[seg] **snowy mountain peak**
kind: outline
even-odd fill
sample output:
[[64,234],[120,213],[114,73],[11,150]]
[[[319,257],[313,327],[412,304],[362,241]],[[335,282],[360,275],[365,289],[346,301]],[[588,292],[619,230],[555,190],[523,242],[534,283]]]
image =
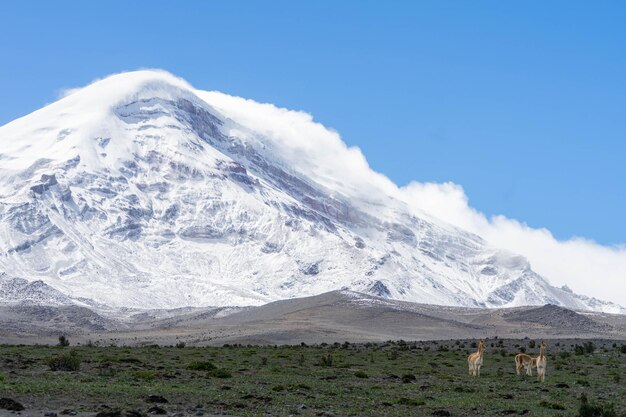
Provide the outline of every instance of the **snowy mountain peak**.
[[[396,196],[396,187],[380,174],[354,175],[368,164],[358,150],[347,148],[335,133],[313,123],[310,116],[212,92],[195,90],[184,81],[162,71],[141,71],[115,75],[89,85],[34,113],[0,127],[0,268],[1,297],[27,287],[29,300],[41,293],[56,300],[88,300],[116,307],[163,308],[198,306],[251,305],[345,288],[391,298],[436,304],[492,307],[551,303],[579,309],[622,311],[619,306],[584,297],[551,286],[520,256],[496,249],[478,237],[411,209]],[[18,278],[40,282],[34,288]],[[311,130],[316,131],[315,140],[307,136]]]

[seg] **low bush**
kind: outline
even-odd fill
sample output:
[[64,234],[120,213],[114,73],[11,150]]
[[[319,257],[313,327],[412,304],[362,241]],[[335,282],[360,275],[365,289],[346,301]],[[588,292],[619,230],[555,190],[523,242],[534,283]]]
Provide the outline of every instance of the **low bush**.
[[333,359],[332,354],[329,353],[329,354],[321,356],[319,361],[319,365],[322,366],[329,366],[327,367],[333,366]]
[[136,370],[138,371],[133,371],[131,374],[133,378],[144,380],[153,380],[157,379],[157,378],[154,372],[149,370]]
[[398,399],[397,403],[401,405],[416,406],[426,405],[425,404],[424,400],[419,400],[403,397]]
[[368,374],[365,372],[361,370],[357,371],[354,374],[355,377],[360,378],[366,379],[369,378]]
[[76,351],[72,350],[67,354],[63,354],[52,357],[47,360],[47,364],[52,371],[80,371],[81,360]]
[[618,417],[612,405],[604,406],[605,405],[590,403],[588,400],[587,395],[583,393],[580,398],[579,417]]
[[210,370],[207,374],[208,377],[220,378],[221,379],[231,378],[232,376],[231,372],[227,370],[221,368],[217,368],[217,369]]
[[566,408],[562,405],[557,403],[552,403],[544,400],[539,403],[539,405],[542,407],[551,409],[556,410],[563,410]]
[[199,371],[211,371],[217,369],[217,365],[216,367],[212,362],[208,361],[195,361],[188,364],[187,368],[188,370]]
[[401,379],[403,383],[409,383],[413,381],[416,381],[416,379],[415,375],[411,374],[404,374]]
[[59,341],[58,346],[65,347],[69,346],[70,344],[69,340],[65,335],[61,335],[58,339]]

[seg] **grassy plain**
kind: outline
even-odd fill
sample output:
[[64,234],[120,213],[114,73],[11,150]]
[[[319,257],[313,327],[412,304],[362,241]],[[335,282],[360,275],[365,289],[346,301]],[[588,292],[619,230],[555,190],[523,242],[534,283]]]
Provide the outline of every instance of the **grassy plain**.
[[466,359],[474,342],[466,340],[427,342],[390,341],[386,343],[280,346],[168,347],[151,346],[137,347],[93,346],[0,346],[0,396],[17,401],[25,407],[22,415],[43,415],[47,412],[76,412],[80,415],[121,416],[139,416],[165,412],[170,415],[205,415],[220,414],[242,416],[272,415],[333,416],[491,416],[517,415],[538,416],[576,416],[580,414],[581,395],[586,394],[589,403],[582,415],[626,416],[626,347],[623,342],[599,341],[548,341],[548,369],[545,383],[538,383],[535,377],[515,376],[514,355],[521,350],[537,355],[539,341],[488,339],[481,378],[469,378]]

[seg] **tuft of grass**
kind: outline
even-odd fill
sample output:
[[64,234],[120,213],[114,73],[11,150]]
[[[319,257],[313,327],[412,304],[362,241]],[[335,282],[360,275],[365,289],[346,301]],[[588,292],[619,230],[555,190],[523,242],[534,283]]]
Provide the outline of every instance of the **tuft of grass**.
[[53,371],[79,371],[81,364],[81,360],[76,351],[73,350],[69,352],[70,353],[57,355],[48,359],[47,362],[48,367]]
[[551,409],[556,410],[563,410],[567,409],[562,405],[557,403],[552,403],[548,401],[544,400],[543,400],[538,404],[542,407]]
[[194,361],[190,363],[189,363],[187,367],[188,370],[199,371],[212,371],[217,369],[217,365],[216,367],[212,362],[208,361]]
[[365,372],[361,370],[357,371],[354,374],[355,377],[365,379],[369,378],[368,374]]
[[130,375],[135,378],[138,379],[149,381],[150,380],[156,380],[157,378],[154,372],[150,370],[138,370],[136,371],[132,371]]
[[585,393],[583,393],[580,398],[579,417],[617,417],[617,413],[615,411],[613,405],[606,405],[590,403]]
[[415,375],[411,374],[403,374],[401,378],[403,383],[411,383],[412,381],[416,381],[416,379]]
[[216,368],[218,369],[210,370],[207,374],[207,376],[221,379],[232,378],[232,375],[230,371],[220,368]]
[[414,406],[421,406],[427,404],[424,402],[426,401],[413,399],[411,398],[402,397],[398,399],[397,403],[401,405]]

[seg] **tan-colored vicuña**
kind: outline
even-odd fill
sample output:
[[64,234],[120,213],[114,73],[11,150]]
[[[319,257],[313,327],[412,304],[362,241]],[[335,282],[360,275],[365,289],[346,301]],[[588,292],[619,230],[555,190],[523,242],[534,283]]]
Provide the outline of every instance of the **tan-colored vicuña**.
[[538,357],[534,358],[536,362],[537,373],[538,381],[543,382],[545,379],[545,375],[547,364],[547,359],[545,355],[545,350],[547,346],[543,340],[540,346],[540,352]]
[[485,349],[485,345],[483,340],[481,339],[478,346],[478,351],[471,354],[468,357],[469,375],[477,377],[480,376],[480,368],[483,363],[483,357]]
[[532,367],[536,367],[536,358],[533,358],[529,355],[522,353],[520,353],[515,356],[516,374],[519,375],[522,368],[526,369],[526,375],[532,375]]

